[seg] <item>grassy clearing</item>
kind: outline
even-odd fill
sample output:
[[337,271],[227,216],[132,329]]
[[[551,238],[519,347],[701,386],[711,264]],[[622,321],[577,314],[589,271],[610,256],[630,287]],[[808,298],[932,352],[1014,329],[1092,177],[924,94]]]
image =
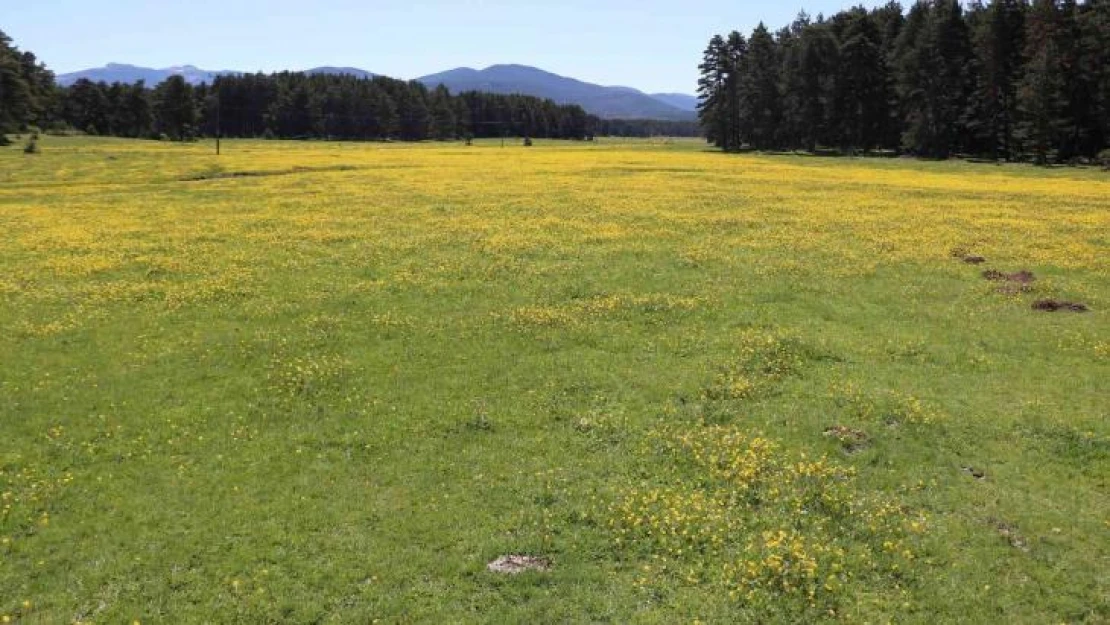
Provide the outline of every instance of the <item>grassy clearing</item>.
[[[941,163],[718,155],[691,143],[541,144],[533,149],[232,141],[218,160],[203,146],[47,137],[38,156],[0,149],[0,424],[0,614],[25,623],[83,622],[700,621],[1101,622],[1110,618],[1106,570],[1110,564],[1110,437],[1106,380],[1110,378],[1110,180],[1099,172]],[[509,577],[486,572],[486,563],[505,554],[535,555],[552,569]],[[1034,311],[1042,298],[1084,303],[1089,313]],[[1035,280],[985,280],[982,272],[1032,272]]]

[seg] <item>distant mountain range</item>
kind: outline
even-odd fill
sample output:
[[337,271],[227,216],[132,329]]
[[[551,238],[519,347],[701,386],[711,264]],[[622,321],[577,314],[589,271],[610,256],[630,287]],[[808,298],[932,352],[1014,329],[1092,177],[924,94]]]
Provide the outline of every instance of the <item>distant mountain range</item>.
[[145,81],[149,87],[161,82],[174,75],[182,75],[190,84],[198,84],[204,82],[211,82],[216,77],[222,74],[236,74],[241,73],[227,70],[223,71],[204,70],[190,65],[160,69],[148,68],[125,64],[111,63],[103,67],[88,69],[66,74],[61,74],[56,77],[57,83],[62,86],[69,86],[81,79],[87,79],[97,83],[101,81],[109,83],[117,82],[132,83],[141,80]]
[[[431,87],[444,84],[451,92],[478,91],[506,94],[515,93],[550,99],[563,104],[579,104],[588,112],[603,118],[650,119],[682,121],[694,119],[697,98],[686,94],[648,94],[633,88],[592,84],[523,65],[496,65],[483,69],[459,68],[415,79]],[[160,69],[113,63],[105,66],[57,76],[59,85],[69,86],[81,79],[95,81],[133,83],[142,79],[149,85],[155,85],[174,75],[181,75],[191,84],[213,81],[218,75],[236,75],[244,72],[229,70],[205,70],[189,65]],[[318,67],[303,71],[309,74],[348,74],[363,78],[374,77],[373,73],[362,69],[349,67]]]
[[327,66],[308,69],[304,73],[312,75],[321,74],[344,75],[351,75],[362,79],[373,78],[376,74],[370,72],[362,69],[349,67],[334,67]]
[[696,112],[699,99],[696,96],[679,93],[658,93],[656,94],[649,94],[652,98],[662,101],[682,110],[690,112]]
[[579,104],[589,113],[605,118],[636,118],[670,120],[693,120],[692,108],[685,108],[629,87],[606,87],[561,76],[535,68],[521,65],[495,65],[484,69],[460,68],[416,79],[430,86],[443,84],[454,93],[465,91],[479,91],[505,94],[518,93],[551,99],[557,102]]

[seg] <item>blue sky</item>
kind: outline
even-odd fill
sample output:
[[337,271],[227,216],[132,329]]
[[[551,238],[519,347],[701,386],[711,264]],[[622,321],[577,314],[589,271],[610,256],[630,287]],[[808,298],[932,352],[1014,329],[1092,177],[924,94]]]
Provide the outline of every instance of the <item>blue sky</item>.
[[650,92],[694,92],[699,56],[711,34],[737,29],[747,32],[763,19],[773,30],[791,21],[799,9],[830,14],[857,3],[820,0],[788,2],[619,0],[510,1],[506,0],[267,0],[0,0],[0,26],[21,49],[32,50],[57,74],[117,62],[156,67],[192,64],[203,68],[252,71],[299,70],[321,65],[352,66],[405,79],[461,66],[482,67],[497,63],[521,63],[600,84],[633,86]]

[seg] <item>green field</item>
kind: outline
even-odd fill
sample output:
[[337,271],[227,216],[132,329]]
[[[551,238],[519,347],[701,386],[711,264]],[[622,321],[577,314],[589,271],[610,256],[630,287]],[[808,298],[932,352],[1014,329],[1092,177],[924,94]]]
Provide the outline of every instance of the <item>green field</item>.
[[[227,141],[219,158],[210,145],[46,137],[39,155],[24,155],[19,141],[0,154],[0,617],[18,623],[708,622],[863,622],[1102,623],[1110,620],[1110,179],[1097,170],[713,153],[692,142],[538,143],[536,147]],[[506,553],[535,556],[550,569],[513,576],[488,572],[487,563]],[[1085,305],[1087,312],[1033,310],[1045,299]]]

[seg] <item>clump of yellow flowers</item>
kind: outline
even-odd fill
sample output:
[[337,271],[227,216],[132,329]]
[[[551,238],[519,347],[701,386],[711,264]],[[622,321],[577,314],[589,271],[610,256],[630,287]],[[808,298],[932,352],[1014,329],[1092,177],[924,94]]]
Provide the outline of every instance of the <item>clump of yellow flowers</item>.
[[779,443],[736,426],[673,424],[653,429],[646,442],[646,457],[660,477],[656,483],[627,486],[597,511],[611,533],[616,549],[648,560],[638,583],[646,588],[677,584],[712,584],[737,602],[754,605],[790,597],[821,613],[837,609],[847,587],[881,578],[883,584],[898,586],[904,573],[915,563],[919,540],[927,525],[924,516],[855,486],[855,471],[824,458],[786,451]]

